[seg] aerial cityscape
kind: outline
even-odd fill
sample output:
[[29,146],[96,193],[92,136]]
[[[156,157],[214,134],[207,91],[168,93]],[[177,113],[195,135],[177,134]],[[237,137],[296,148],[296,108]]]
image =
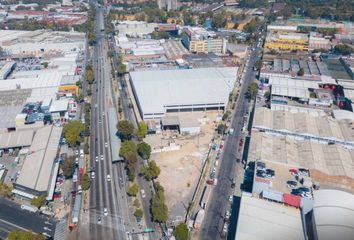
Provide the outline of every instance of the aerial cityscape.
[[354,0],[348,0],[133,0],[0,0],[0,239],[17,240],[253,240],[354,240]]

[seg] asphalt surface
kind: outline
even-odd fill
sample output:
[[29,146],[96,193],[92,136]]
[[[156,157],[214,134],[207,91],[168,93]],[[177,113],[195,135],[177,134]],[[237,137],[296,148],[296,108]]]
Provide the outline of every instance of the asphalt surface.
[[253,69],[254,64],[258,58],[257,55],[262,49],[255,47],[255,50],[251,52],[248,63],[245,67],[245,71],[242,77],[242,83],[235,109],[231,124],[231,128],[234,128],[234,134],[228,136],[223,150],[223,154],[219,172],[217,177],[218,179],[218,184],[214,187],[210,198],[202,226],[200,236],[200,240],[210,240],[225,239],[227,234],[223,232],[224,217],[226,211],[230,210],[229,196],[233,195],[234,191],[231,187],[232,182],[236,179],[236,172],[243,171],[244,165],[240,162],[242,161],[236,162],[237,155],[237,151],[240,139],[242,136],[242,129],[244,122],[244,117],[248,111],[249,101],[245,96],[249,86],[255,77],[255,73]]
[[[154,232],[149,234],[150,239],[154,240],[159,238],[162,234],[160,225],[152,221],[150,210],[150,203],[152,196],[154,190],[153,189],[152,182],[146,181],[143,176],[135,176],[139,184],[140,188],[145,190],[145,198],[140,198],[141,202],[146,228],[154,229]],[[137,127],[137,121],[133,109],[130,107],[131,101],[125,81],[122,77],[118,76],[118,81],[120,85],[119,92],[120,100],[124,116],[126,120],[133,124],[136,129]],[[112,38],[110,42],[111,49],[113,49],[114,60],[118,58],[116,46]],[[139,157],[138,161],[138,165],[137,169],[143,168],[144,164],[143,159]],[[118,66],[117,61],[113,61],[113,66],[116,72],[118,70]]]
[[35,213],[32,213],[26,210],[22,210],[19,205],[6,199],[0,198],[0,239],[6,239],[8,233],[15,229],[28,231],[31,230],[35,233],[42,233],[49,237],[50,236],[54,237],[56,222],[52,219],[44,215],[40,215]]
[[[91,166],[95,166],[95,177],[92,181],[90,192],[89,225],[86,229],[88,233],[81,235],[87,239],[127,239],[127,231],[129,231],[129,210],[126,197],[125,184],[125,175],[122,166],[118,164],[112,164],[112,158],[110,148],[110,141],[107,108],[114,107],[112,91],[110,63],[107,56],[108,47],[105,34],[101,29],[104,29],[104,10],[100,8],[96,8],[96,33],[97,39],[93,55],[93,64],[95,75],[95,82],[93,86],[93,91],[91,114],[91,142],[90,146]],[[108,215],[104,217],[104,209],[107,209]],[[110,175],[111,181],[107,181],[107,175]],[[96,163],[96,156],[99,158]],[[100,217],[101,222],[97,221]],[[100,159],[103,155],[103,160]]]

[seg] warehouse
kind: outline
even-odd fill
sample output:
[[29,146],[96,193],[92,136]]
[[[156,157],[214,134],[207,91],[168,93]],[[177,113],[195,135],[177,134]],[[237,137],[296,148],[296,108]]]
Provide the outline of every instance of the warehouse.
[[222,109],[227,105],[228,101],[229,95],[233,88],[235,83],[238,67],[221,67],[219,68],[180,69],[166,70],[136,71],[130,73],[130,80],[140,114],[143,119],[151,119],[164,117],[167,112],[206,111],[204,110]]
[[35,135],[28,155],[26,157],[19,177],[14,186],[13,193],[20,198],[31,199],[37,196],[43,195],[46,196],[47,200],[51,200],[54,191],[56,175],[59,168],[59,162],[56,161],[60,139],[62,132],[62,127],[46,126],[37,131]]

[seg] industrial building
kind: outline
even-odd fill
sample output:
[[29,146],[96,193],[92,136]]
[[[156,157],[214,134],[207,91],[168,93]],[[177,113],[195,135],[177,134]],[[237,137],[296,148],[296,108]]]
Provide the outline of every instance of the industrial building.
[[141,37],[148,34],[150,34],[159,26],[155,23],[149,23],[142,21],[130,21],[126,20],[128,21],[122,21],[115,23],[115,28],[119,33],[119,35],[128,35],[132,37]]
[[190,52],[195,53],[201,53],[199,52],[205,53],[212,52],[217,53],[221,53],[225,54],[226,52],[226,43],[227,43],[226,39],[225,39],[218,35],[214,32],[200,27],[188,27],[184,28],[184,34],[182,41],[184,45]]
[[266,38],[264,47],[269,49],[282,50],[294,50],[307,51],[308,49],[309,42],[309,38],[307,34],[290,32],[285,33],[285,32],[280,33],[280,32],[274,33],[276,32],[268,32]]
[[240,208],[237,223],[236,235],[235,240],[254,240],[258,239],[267,240],[279,239],[296,240],[305,239],[303,228],[303,223],[301,217],[301,213],[300,209],[290,206],[283,205],[276,202],[266,200],[254,197],[244,191],[241,198]]
[[47,200],[51,200],[54,192],[55,184],[59,166],[59,161],[57,161],[58,148],[63,128],[50,125],[37,130],[28,153],[25,159],[19,176],[16,182],[14,182],[14,188],[13,192],[18,198],[31,199],[37,196],[45,196]]
[[[259,159],[294,167],[303,167],[310,170],[312,179],[322,185],[354,192],[354,134],[351,119],[343,119],[337,120],[329,116],[315,117],[305,113],[292,113],[284,111],[275,111],[265,108],[257,108],[254,117],[253,127],[248,159]],[[343,115],[342,118],[347,118]]]
[[167,70],[160,70],[140,71],[130,72],[130,80],[133,92],[142,118],[147,119],[160,118],[165,116],[166,112],[193,111],[202,111],[210,109],[224,109],[228,102],[229,95],[234,86],[238,69],[237,67],[222,67],[218,68],[177,69]]

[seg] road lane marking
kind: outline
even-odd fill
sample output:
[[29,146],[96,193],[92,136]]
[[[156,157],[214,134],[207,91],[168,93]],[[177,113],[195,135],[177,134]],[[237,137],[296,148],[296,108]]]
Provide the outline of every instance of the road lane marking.
[[[9,225],[22,230],[26,231],[30,231],[30,230],[19,226],[15,224],[9,222],[2,219],[0,219],[0,222],[2,222]],[[34,232],[33,230],[32,232]]]

